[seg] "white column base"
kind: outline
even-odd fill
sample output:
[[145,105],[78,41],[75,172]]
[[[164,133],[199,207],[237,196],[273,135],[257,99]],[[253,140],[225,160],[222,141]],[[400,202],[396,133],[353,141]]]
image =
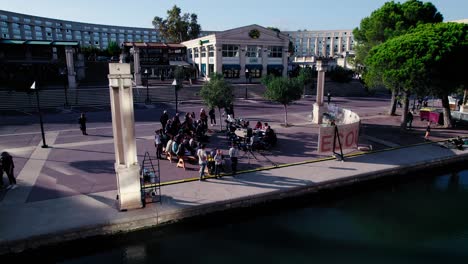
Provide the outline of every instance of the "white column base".
[[139,176],[140,167],[137,163],[127,168],[120,167],[116,168],[116,176],[118,181],[119,191],[119,198],[117,202],[118,208],[120,211],[124,210],[142,208],[143,206],[141,199],[140,174]]
[[325,114],[325,106],[321,105],[319,105],[316,103],[315,102],[313,106],[312,119],[312,123],[315,124],[322,124],[323,114],[324,112]]

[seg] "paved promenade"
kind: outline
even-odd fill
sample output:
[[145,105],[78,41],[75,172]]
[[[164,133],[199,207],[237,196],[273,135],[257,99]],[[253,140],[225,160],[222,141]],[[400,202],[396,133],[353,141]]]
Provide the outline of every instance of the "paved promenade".
[[[183,183],[165,185],[161,187],[162,203],[149,204],[143,209],[119,212],[115,209],[116,185],[113,167],[114,155],[110,114],[105,111],[88,112],[90,136],[83,136],[79,133],[76,122],[78,111],[45,116],[46,130],[46,142],[52,148],[43,149],[37,122],[31,117],[20,117],[16,120],[8,119],[0,129],[0,151],[8,150],[15,158],[16,172],[19,188],[0,192],[0,254],[10,250],[17,250],[50,242],[135,229],[159,224],[193,215],[202,214],[303,193],[319,188],[330,187],[413,169],[419,169],[455,160],[468,159],[468,151],[449,150],[441,147],[436,143],[423,143],[425,124],[415,117],[414,130],[401,132],[398,127],[399,117],[389,117],[384,115],[389,101],[384,98],[335,98],[334,103],[357,112],[362,118],[361,145],[372,145],[377,152],[362,154],[351,150],[346,153],[353,156],[342,162],[330,159],[330,154],[316,154],[317,126],[310,124],[309,117],[312,101],[307,98],[290,107],[288,119],[293,126],[285,128],[279,124],[284,120],[282,106],[260,101],[246,101],[236,102],[236,116],[270,123],[278,134],[279,145],[269,152],[255,153],[255,157],[244,156],[240,161],[240,169],[246,171],[234,177],[226,176],[220,179],[209,179],[202,182],[189,180],[197,176],[197,165],[190,165],[187,171],[166,160],[160,161],[162,182],[189,181]],[[161,104],[149,108],[136,109],[136,129],[139,160],[143,157],[145,150],[154,155],[152,136],[154,129],[159,127],[159,114],[166,108],[173,114],[173,109],[168,105]],[[468,131],[461,129],[445,129],[434,127],[432,137],[434,141],[453,137],[459,135],[468,136]],[[228,146],[223,135],[218,132],[219,124],[211,129],[209,148],[219,147],[226,153]],[[191,104],[179,107],[183,112],[190,111],[199,112],[201,105]],[[273,169],[263,170],[265,166]]]

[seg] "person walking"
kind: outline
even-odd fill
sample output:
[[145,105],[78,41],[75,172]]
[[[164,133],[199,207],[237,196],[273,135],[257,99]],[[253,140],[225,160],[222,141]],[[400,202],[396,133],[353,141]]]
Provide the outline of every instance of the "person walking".
[[169,117],[166,110],[164,110],[163,113],[160,118],[160,122],[162,126],[163,129],[167,128],[166,127],[166,125],[169,119]]
[[216,121],[215,112],[214,108],[211,108],[209,112],[210,122],[211,126],[212,126],[216,125]]
[[83,135],[88,135],[86,131],[86,124],[87,120],[85,114],[83,113],[81,113],[80,117],[78,121],[78,122],[80,125],[80,130],[81,130]]
[[412,123],[414,118],[412,113],[410,110],[407,114],[407,127],[408,129],[412,129]]
[[162,134],[161,136],[162,129],[160,129],[155,131],[155,136],[154,141],[156,149],[156,158],[158,159],[162,159],[162,145],[163,147],[162,138]]
[[[14,176],[14,164],[12,156],[7,152],[2,152],[0,156],[3,171],[4,171],[7,175],[10,185],[6,188],[9,189],[16,189],[17,185],[16,180]],[[3,172],[2,172],[1,176],[3,176]]]
[[215,177],[218,178],[220,177],[220,173],[222,166],[223,156],[221,150],[222,149],[217,149],[214,157],[215,165]]
[[327,94],[327,103],[330,104],[331,102],[331,94],[329,91]]
[[238,150],[235,143],[232,143],[231,147],[229,150],[229,154],[231,161],[231,167],[233,175],[236,175],[237,171],[238,157]]
[[197,155],[199,159],[200,170],[199,171],[199,181],[203,180],[205,175],[205,170],[207,163],[207,158],[206,149],[205,151],[206,145],[204,144],[202,144],[200,148],[197,152]]
[[429,138],[431,130],[431,122],[428,122],[427,125],[424,138],[426,140],[424,141],[429,141]]

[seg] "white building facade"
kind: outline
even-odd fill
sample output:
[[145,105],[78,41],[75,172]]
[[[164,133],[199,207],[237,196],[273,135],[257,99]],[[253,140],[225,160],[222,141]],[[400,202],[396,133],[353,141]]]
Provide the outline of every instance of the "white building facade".
[[233,82],[243,82],[258,79],[268,74],[272,74],[278,76],[287,76],[289,36],[257,25],[247,26],[219,32],[192,40],[180,43],[187,47],[187,52],[188,62],[194,65],[198,70],[200,76],[208,77],[212,72],[222,73],[226,79],[230,79]]

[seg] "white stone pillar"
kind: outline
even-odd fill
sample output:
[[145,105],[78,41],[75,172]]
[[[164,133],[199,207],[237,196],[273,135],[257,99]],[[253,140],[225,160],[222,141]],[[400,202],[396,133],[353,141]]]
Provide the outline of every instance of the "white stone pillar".
[[217,43],[214,47],[215,49],[215,53],[214,51],[215,56],[214,60],[215,64],[214,66],[215,72],[222,74],[222,45],[218,44]]
[[330,48],[330,57],[334,57],[335,56],[334,47],[334,38],[336,37],[332,36],[331,35]]
[[211,73],[209,69],[209,47],[207,46],[205,47],[206,51],[206,78],[210,78],[209,77]]
[[349,35],[347,38],[346,49],[346,51],[350,51],[351,49],[351,38]]
[[261,52],[262,56],[262,77],[267,75],[268,56],[268,46],[264,45],[263,44]]
[[283,68],[282,75],[283,77],[287,77],[288,67],[288,47],[283,47],[282,56],[282,62]]
[[133,107],[132,78],[129,63],[109,63],[109,82],[113,131],[115,154],[115,170],[117,179],[118,201],[118,210],[124,210],[138,208],[142,207],[140,179],[139,173],[140,169],[137,158],[135,131],[134,111]]
[[318,72],[317,81],[317,92],[316,101],[313,106],[312,121],[315,124],[320,124],[322,123],[323,113],[325,112],[325,108],[323,104],[324,87],[325,79],[325,73],[327,69],[328,64],[327,60],[317,60],[316,63],[316,67]]
[[464,92],[464,97],[462,98],[463,102],[467,102],[466,103],[462,103],[461,107],[460,108],[460,112],[468,113],[468,89],[465,89]]
[[139,52],[139,48],[135,47],[133,47],[134,68],[134,78],[136,85],[142,85],[141,72],[140,63]]
[[321,56],[326,57],[327,57],[326,47],[327,43],[327,40],[325,36],[322,40],[322,49]]
[[309,38],[311,37],[307,38],[307,56],[311,56],[311,38]]
[[240,81],[244,81],[244,79],[247,83],[247,80],[245,80],[246,74],[245,75],[246,66],[245,68],[246,62],[246,56],[247,46],[241,46],[240,44],[239,48],[240,56],[239,60],[240,68],[240,74],[239,72]]
[[76,89],[77,85],[76,80],[76,75],[74,67],[74,58],[73,56],[74,50],[72,47],[68,46],[65,47],[66,61],[67,68],[68,88],[71,89]]
[[315,45],[314,52],[316,57],[319,57],[320,56],[319,51],[319,46],[318,48],[319,42],[318,37],[316,37],[315,40]]
[[340,55],[343,51],[342,44],[343,46],[342,39],[343,39],[342,36],[339,36],[338,43],[338,52]]

